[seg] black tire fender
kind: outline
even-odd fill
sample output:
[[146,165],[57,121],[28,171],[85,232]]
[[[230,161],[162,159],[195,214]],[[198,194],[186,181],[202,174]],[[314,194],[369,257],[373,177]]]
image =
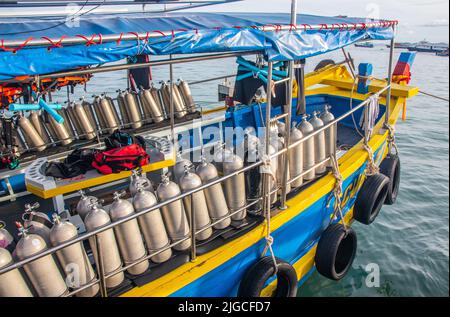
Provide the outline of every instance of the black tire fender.
[[396,155],[388,155],[383,161],[380,165],[380,172],[389,178],[389,182],[388,193],[386,199],[384,203],[387,205],[392,205],[396,202],[400,187],[401,169],[400,158]]
[[315,72],[327,66],[332,65],[336,65],[335,61],[331,59],[327,59],[320,61],[317,65],[314,70]]
[[374,222],[377,217],[378,216],[387,196],[389,187],[389,178],[382,174],[376,174],[371,176],[367,177],[359,192],[355,203],[354,210],[354,219],[363,224],[368,225]]
[[329,226],[323,233],[319,241],[315,257],[315,263],[317,271],[323,276],[336,281],[341,280],[349,271],[356,255],[357,245],[357,239],[356,232],[351,228],[345,229],[343,225],[339,223],[336,223]]
[[[275,273],[274,262],[271,256],[267,256],[262,258],[252,266],[247,271],[239,286],[238,295],[240,297],[260,297],[262,292],[265,287],[267,282]],[[296,297],[298,284],[297,274],[294,268],[288,263],[280,259],[276,258],[278,266],[277,277],[277,287],[275,293],[275,297]]]

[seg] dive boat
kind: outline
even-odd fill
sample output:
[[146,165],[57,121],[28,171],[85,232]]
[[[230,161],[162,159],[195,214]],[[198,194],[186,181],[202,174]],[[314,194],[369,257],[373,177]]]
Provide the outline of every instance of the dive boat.
[[[394,37],[397,21],[299,15],[294,0],[290,14],[241,14],[153,12],[126,14],[87,14],[78,16],[78,28],[41,18],[0,18],[0,92],[2,107],[2,182],[5,194],[0,213],[0,297],[29,296],[220,297],[296,296],[303,282],[315,271],[336,282],[347,274],[357,253],[356,231],[350,226],[355,220],[369,226],[374,222],[384,204],[394,204],[399,190],[400,161],[395,143],[395,125],[402,112],[405,119],[407,99],[416,95],[419,89],[409,85],[414,53],[403,52],[394,66]],[[224,102],[209,110],[199,109],[189,88],[196,83],[178,80],[173,65],[236,58],[235,85],[219,92]],[[388,79],[373,77],[373,64],[361,63],[356,69],[345,48],[359,41],[374,40],[391,41]],[[70,94],[101,73],[126,71],[130,87],[118,87],[117,97],[105,94],[74,101]],[[308,58],[342,48],[344,61],[323,60],[312,73],[304,73]],[[105,146],[121,153],[131,145],[143,150],[138,160],[109,161],[115,156]],[[94,169],[65,158],[84,151],[95,151]],[[68,105],[52,103],[51,93],[67,87]],[[156,66],[168,66],[170,78],[150,78],[150,69]],[[75,173],[70,177],[56,177],[51,166],[61,173]],[[148,56],[167,56],[153,62]],[[125,167],[125,162],[139,166]]]
[[425,52],[434,53],[443,52],[449,49],[448,44],[444,43],[431,43],[427,41],[424,40],[408,48],[409,51],[420,52]]
[[374,48],[374,44],[370,42],[358,42],[360,43],[356,43],[355,46],[355,47],[366,48]]

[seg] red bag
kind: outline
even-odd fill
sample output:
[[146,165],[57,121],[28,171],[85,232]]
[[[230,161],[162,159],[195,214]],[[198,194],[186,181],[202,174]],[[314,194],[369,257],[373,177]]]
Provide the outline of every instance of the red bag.
[[139,167],[149,164],[149,156],[142,147],[136,144],[131,145],[114,149],[96,154],[92,163],[92,166],[101,173],[106,175],[114,173],[119,173],[123,171],[128,171],[133,170]]

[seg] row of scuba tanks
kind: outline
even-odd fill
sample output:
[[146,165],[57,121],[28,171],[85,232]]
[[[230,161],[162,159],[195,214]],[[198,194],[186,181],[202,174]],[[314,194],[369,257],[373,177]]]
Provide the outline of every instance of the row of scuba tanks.
[[[150,259],[154,263],[164,263],[172,257],[174,251],[185,251],[191,247],[190,232],[190,214],[195,215],[196,240],[205,241],[212,237],[214,230],[225,229],[232,225],[238,225],[246,219],[247,212],[258,213],[261,209],[261,203],[249,205],[262,197],[262,178],[259,168],[251,169],[245,173],[234,173],[258,160],[266,153],[266,146],[249,128],[245,140],[245,155],[241,158],[231,149],[220,144],[215,147],[213,164],[203,160],[195,169],[190,160],[179,158],[172,171],[173,181],[165,174],[156,190],[151,181],[135,171],[131,178],[129,190],[131,199],[123,199],[124,192],[114,194],[113,203],[107,207],[102,206],[102,200],[82,194],[76,208],[85,225],[88,233],[138,212],[147,210],[160,202],[166,201],[207,184],[221,176],[234,175],[221,183],[213,185],[184,198],[105,231],[88,240],[98,264],[97,242],[100,248],[103,261],[107,287],[116,288],[126,279],[121,267],[142,261],[126,270],[130,275],[141,275],[149,270],[150,262],[143,259],[149,254],[159,252]],[[25,265],[24,270],[38,296],[64,296],[69,290],[59,266],[67,273],[67,267],[75,265],[79,279],[76,289],[90,283],[96,276],[82,243],[77,243],[56,252],[57,261],[50,255]],[[21,236],[13,255],[19,261],[39,253],[51,246],[56,246],[76,238],[78,234],[74,225],[55,216],[52,226],[45,225],[51,222],[47,215],[34,210],[37,206],[28,206],[23,226],[19,228]],[[326,172],[326,165],[317,165],[335,150],[336,142],[335,125],[289,150],[289,178],[295,178],[316,165],[317,167],[290,184],[288,191],[301,187],[305,182],[313,180]],[[295,143],[335,119],[327,107],[322,114],[315,113],[309,122],[306,115],[298,126],[294,125],[291,131],[291,144]],[[0,275],[0,296],[31,296],[31,292],[18,269]],[[272,190],[271,203],[275,204],[278,199],[277,188],[281,187],[284,156],[280,155],[270,161],[271,175],[269,186]],[[272,155],[284,148],[285,127],[281,122],[270,128],[271,138],[268,155]],[[13,264],[13,258],[7,250],[0,249],[0,268]],[[95,296],[99,291],[99,285],[94,285],[75,295],[80,296]]]
[[18,115],[19,139],[19,145],[23,150],[42,152],[50,145],[57,144],[65,146],[70,144],[76,139],[90,141],[96,139],[98,135],[110,134],[120,128],[126,128],[138,129],[147,124],[162,122],[170,117],[171,89],[173,92],[174,118],[182,118],[189,114],[196,112],[196,107],[188,82],[179,79],[177,83],[162,82],[159,89],[154,86],[148,89],[142,89],[137,93],[128,89],[123,91],[119,90],[116,100],[117,106],[113,99],[105,94],[94,96],[92,104],[82,98],[77,102],[72,102],[62,109],[57,111],[64,119],[64,123],[60,124],[53,117],[42,111],[30,111],[29,117],[22,114]]

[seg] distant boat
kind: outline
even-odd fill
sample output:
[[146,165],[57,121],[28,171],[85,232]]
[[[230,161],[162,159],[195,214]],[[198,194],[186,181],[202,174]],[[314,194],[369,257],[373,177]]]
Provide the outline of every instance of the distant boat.
[[443,52],[449,49],[449,48],[448,44],[444,43],[432,43],[425,41],[421,41],[415,45],[407,48],[409,51],[422,52],[427,52],[434,53]]
[[357,43],[356,42],[355,47],[370,48],[373,48],[374,46],[374,44],[369,42],[359,42],[361,43]]
[[[412,46],[413,46],[413,44],[408,42],[402,42],[404,43],[399,42],[394,44],[394,48],[401,49],[407,49]],[[386,44],[387,48],[390,48],[391,46],[390,44]]]
[[448,48],[444,51],[436,52],[436,55],[439,56],[448,57],[449,55],[449,50]]

